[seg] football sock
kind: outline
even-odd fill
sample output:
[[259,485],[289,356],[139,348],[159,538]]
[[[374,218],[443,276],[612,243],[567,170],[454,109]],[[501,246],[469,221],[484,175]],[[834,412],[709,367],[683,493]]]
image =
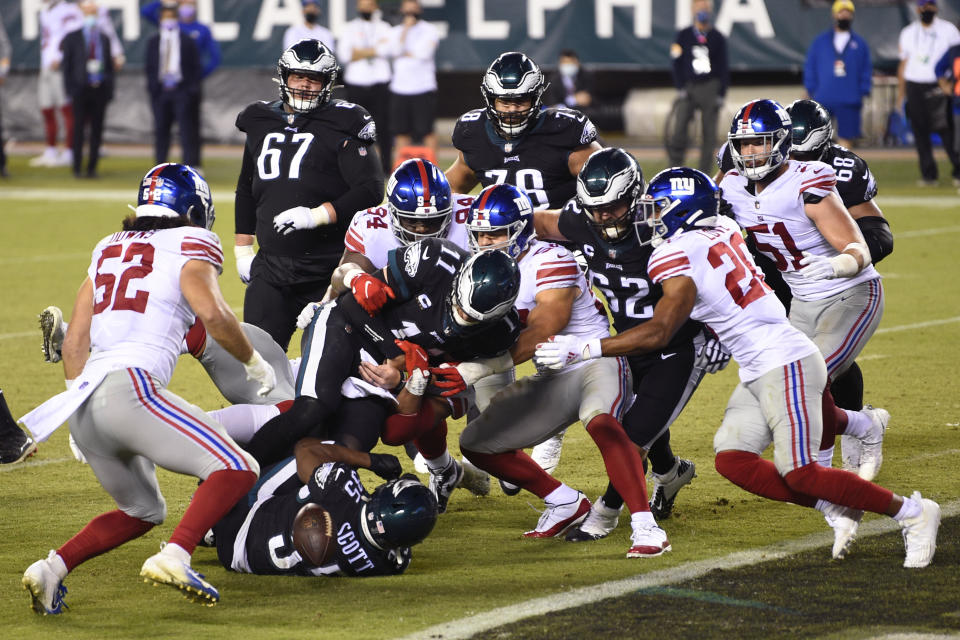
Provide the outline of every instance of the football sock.
[[818,454],[818,463],[825,467],[832,467],[832,462],[834,454],[835,447],[832,446],[827,449],[821,448]]
[[847,410],[843,410],[847,416],[848,420],[844,435],[854,436],[860,438],[868,434],[872,427],[872,423],[871,418],[859,410],[853,411]]
[[225,469],[210,474],[198,487],[183,517],[168,542],[177,544],[190,554],[209,529],[221,519],[254,485],[258,475],[252,471]]
[[822,419],[823,425],[820,446],[820,450],[834,448],[836,435],[844,433],[847,427],[848,420],[846,411],[837,407],[828,387],[824,392],[822,398]]
[[827,500],[835,504],[880,514],[885,514],[893,498],[893,492],[863,479],[853,473],[839,469],[825,468],[817,464],[809,464],[785,474],[784,481],[794,491],[818,498]]
[[657,525],[656,521],[651,512],[649,510],[644,512],[636,512],[631,514],[631,528],[648,528]]
[[56,144],[57,130],[57,122],[54,108],[46,108],[41,110],[44,121],[45,142],[48,148],[55,148]]
[[131,540],[141,536],[154,527],[154,523],[132,517],[119,510],[115,510],[100,515],[91,520],[84,528],[59,548],[57,552],[62,559],[68,572],[84,561],[111,550]]
[[527,490],[543,499],[562,484],[548,474],[522,450],[493,454],[486,454],[465,450],[461,445],[461,453],[476,466],[494,476]]
[[831,392],[837,405],[842,408],[853,411],[859,411],[863,406],[863,378],[861,369],[855,361],[851,366],[833,381],[830,387]]
[[732,450],[717,453],[715,460],[715,467],[718,472],[734,484],[756,495],[779,501],[794,503],[802,506],[813,507],[816,502],[815,498],[792,489],[779,474],[773,462],[764,459],[754,453]]
[[563,483],[544,497],[544,501],[549,505],[557,505],[568,504],[578,499],[579,492]]
[[602,499],[605,505],[611,508],[618,509],[623,505],[624,501],[613,485],[608,483],[607,489],[603,495]]
[[593,418],[587,425],[586,429],[600,450],[610,482],[614,485],[631,512],[649,511],[649,504],[642,467],[642,459],[636,447],[626,434],[619,422],[611,414],[600,414]]
[[74,116],[71,104],[61,106],[61,112],[64,119],[65,136],[64,140],[66,149],[70,149],[72,147],[74,132]]
[[439,457],[431,458],[423,457],[428,468],[432,471],[440,471],[449,467],[453,463],[453,459],[449,452],[445,450]]
[[215,411],[208,411],[208,415],[222,425],[233,440],[242,445],[248,443],[261,426],[281,413],[280,409],[275,405],[234,404]]
[[0,434],[12,432],[15,429],[20,430],[7,405],[2,389],[0,389]]
[[309,396],[301,396],[295,399],[289,410],[271,419],[258,430],[244,447],[258,462],[262,467],[280,460],[292,454],[292,450],[295,443],[314,429],[322,429],[325,420],[332,412],[330,407]]
[[435,416],[431,402],[423,402],[418,412],[414,414],[394,414],[389,416],[384,423],[381,439],[386,444],[393,446],[400,446],[417,438],[434,426]]
[[[651,468],[654,473],[663,474],[668,472],[676,463],[676,458],[670,446],[670,433],[668,429],[660,436],[654,442],[650,447],[647,457],[650,463]],[[646,471],[646,466],[643,470]]]
[[909,497],[903,496],[903,503],[897,514],[892,517],[897,521],[901,522],[906,519],[920,516],[922,509],[921,503]]
[[449,456],[447,449],[447,424],[445,420],[440,420],[439,424],[419,437],[414,439],[414,442],[429,466],[429,460],[439,458],[445,454]]

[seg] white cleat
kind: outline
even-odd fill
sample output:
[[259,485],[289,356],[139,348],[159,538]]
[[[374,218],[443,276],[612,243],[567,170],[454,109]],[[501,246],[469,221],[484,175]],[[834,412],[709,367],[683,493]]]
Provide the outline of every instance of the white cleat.
[[838,560],[842,560],[847,556],[856,538],[857,532],[864,513],[863,511],[828,502],[826,502],[822,512],[826,521],[834,531],[834,543],[832,549],[832,558]]
[[635,526],[632,531],[631,538],[632,545],[625,556],[628,558],[646,558],[659,556],[666,552],[670,552],[672,548],[667,538],[665,531],[655,524],[650,526],[640,527]]
[[553,505],[547,504],[541,516],[535,529],[525,532],[523,536],[529,538],[543,538],[560,536],[570,528],[578,524],[586,518],[591,508],[591,503],[582,492],[578,491],[575,499],[568,503]]
[[50,615],[61,614],[64,608],[69,608],[63,601],[63,597],[68,591],[50,564],[56,555],[56,551],[51,550],[46,559],[39,560],[29,566],[23,575],[21,582],[24,588],[30,592],[32,599],[32,609],[37,613],[43,615]]
[[842,469],[854,473],[858,473],[860,467],[861,451],[861,443],[859,439],[853,436],[841,435],[840,440],[841,449]]
[[218,590],[205,580],[203,575],[194,570],[188,563],[163,550],[152,556],[145,561],[139,574],[147,584],[151,582],[155,585],[167,585],[180,590],[186,599],[208,606],[214,606],[220,599]]
[[39,315],[39,323],[43,337],[42,350],[45,362],[54,363],[61,361],[62,346],[65,334],[65,325],[63,321],[63,315],[60,309],[55,306],[49,306],[42,311]]
[[619,509],[613,509],[605,504],[601,496],[593,504],[587,517],[579,526],[571,528],[567,533],[566,540],[571,542],[592,541],[601,539],[607,536],[617,527],[620,514],[623,508],[622,503]]
[[914,492],[910,498],[921,504],[921,513],[916,517],[907,519],[900,523],[906,552],[903,566],[907,568],[922,568],[928,566],[933,559],[936,548],[936,539],[941,517],[941,508],[935,501],[923,498],[919,492]]
[[34,167],[55,167],[59,157],[56,149],[52,147],[47,147],[42,155],[32,158],[29,162],[29,166]]
[[871,482],[877,475],[882,464],[882,448],[884,436],[891,416],[887,410],[880,408],[875,408],[870,405],[865,405],[862,412],[870,418],[872,424],[868,433],[861,440],[858,476]]
[[531,453],[531,458],[548,474],[552,474],[559,464],[565,431],[554,436],[535,446]]

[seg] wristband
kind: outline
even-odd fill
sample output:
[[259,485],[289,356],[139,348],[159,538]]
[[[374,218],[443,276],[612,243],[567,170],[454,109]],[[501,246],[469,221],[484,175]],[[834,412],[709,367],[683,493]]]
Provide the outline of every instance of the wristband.
[[[858,274],[861,269],[857,260],[854,256],[847,253],[842,253],[829,259],[831,263],[834,271],[835,277],[840,278],[849,278]],[[855,245],[847,245],[850,247]]]
[[352,281],[357,277],[366,273],[361,269],[356,268],[348,270],[344,275],[343,282],[345,287],[351,290],[352,286]]
[[235,259],[239,260],[245,258],[251,258],[255,257],[255,253],[253,245],[234,245],[234,251]]
[[858,266],[858,271],[864,269],[871,264],[871,255],[867,246],[859,242],[854,242],[845,246],[842,252],[843,253],[850,251],[859,255],[862,263],[862,267]]
[[310,214],[316,226],[321,226],[331,224],[334,220],[328,208],[323,203],[321,205],[310,210]]

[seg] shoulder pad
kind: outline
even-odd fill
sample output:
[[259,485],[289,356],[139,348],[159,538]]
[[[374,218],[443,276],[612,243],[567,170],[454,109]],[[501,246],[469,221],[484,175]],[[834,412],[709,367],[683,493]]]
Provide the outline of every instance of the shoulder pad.
[[332,122],[336,128],[341,130],[351,136],[370,143],[376,142],[376,125],[368,111],[360,105],[340,99],[333,99],[330,103],[320,110],[318,114]]
[[452,137],[454,146],[458,147],[457,140],[463,137],[477,135],[476,132],[482,131],[487,120],[485,109],[475,109],[465,113],[456,121]]
[[544,134],[564,136],[565,144],[572,146],[582,146],[587,145],[596,140],[597,134],[595,126],[586,115],[577,110],[564,107],[549,107],[542,112],[540,117],[543,121],[540,129]]

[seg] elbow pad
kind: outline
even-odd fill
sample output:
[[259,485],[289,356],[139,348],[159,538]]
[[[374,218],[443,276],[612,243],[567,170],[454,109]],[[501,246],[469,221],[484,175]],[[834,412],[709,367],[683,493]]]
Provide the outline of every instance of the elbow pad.
[[869,216],[855,219],[869,249],[874,265],[893,252],[894,239],[887,220],[879,216]]

